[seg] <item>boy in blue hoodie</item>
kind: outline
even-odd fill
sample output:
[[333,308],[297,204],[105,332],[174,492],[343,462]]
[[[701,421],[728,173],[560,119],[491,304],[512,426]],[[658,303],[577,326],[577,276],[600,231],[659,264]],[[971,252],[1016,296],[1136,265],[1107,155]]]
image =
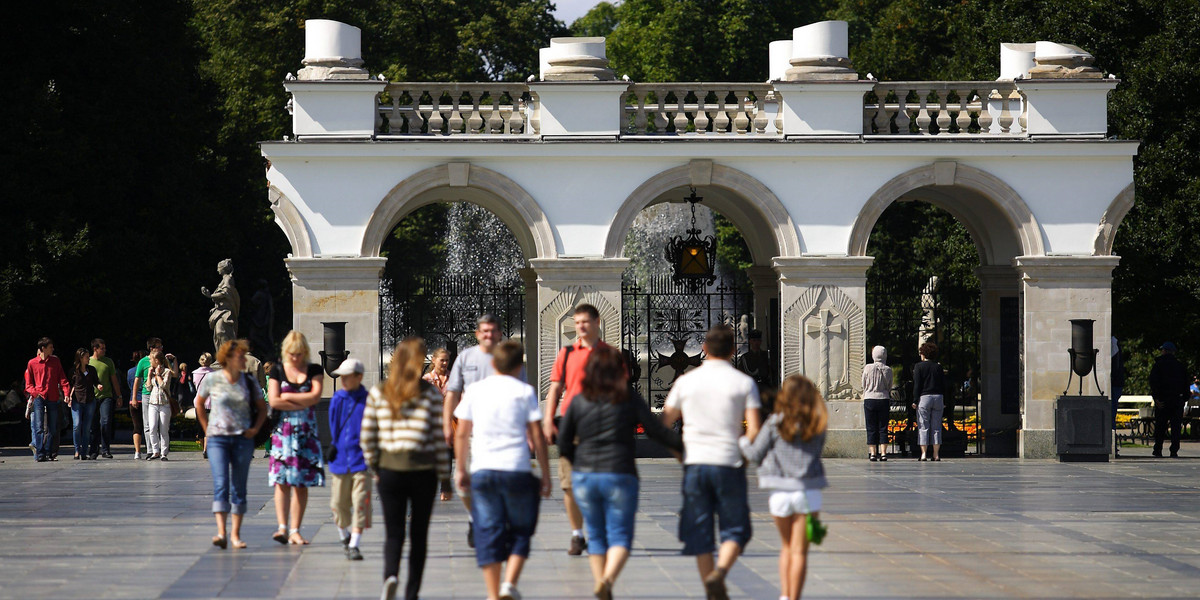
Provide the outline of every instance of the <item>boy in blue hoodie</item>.
[[368,391],[361,385],[365,366],[359,359],[346,359],[332,374],[341,377],[342,389],[335,392],[330,402],[329,421],[332,443],[327,460],[331,483],[331,507],[348,560],[362,560],[359,544],[363,530],[370,527],[371,509],[370,502],[372,482],[360,445],[361,427]]

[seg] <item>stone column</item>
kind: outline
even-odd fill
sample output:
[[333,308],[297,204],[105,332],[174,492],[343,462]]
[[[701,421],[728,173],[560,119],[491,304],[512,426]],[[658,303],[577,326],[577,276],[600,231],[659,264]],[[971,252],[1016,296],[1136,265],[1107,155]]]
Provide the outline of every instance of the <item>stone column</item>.
[[[523,281],[525,293],[524,298],[524,318],[523,337],[521,341],[525,351],[526,363],[530,365],[539,365],[538,342],[539,338],[537,325],[538,303],[538,295],[537,272],[531,268],[524,268],[519,270],[519,274]],[[528,369],[528,373],[534,373],[533,369]],[[530,382],[536,386],[536,382]]]
[[[379,283],[387,258],[289,258],[284,260],[293,281],[293,328],[304,333],[308,340],[314,362],[321,360],[319,353],[323,348],[323,322],[346,321],[346,349],[350,351],[350,356],[361,360],[365,365],[364,386],[371,387],[380,380]],[[326,397],[331,396],[333,391],[332,381],[327,377],[325,383]]]
[[[986,435],[983,453],[992,456],[1011,456],[1017,453],[1017,431],[1020,427],[1020,326],[1019,319],[1021,287],[1019,272],[1011,266],[982,266],[975,270],[980,282],[980,358],[979,373],[981,400],[979,423]],[[1015,309],[1015,315],[1004,313]],[[1015,322],[1005,322],[1015,316]]]
[[813,380],[826,398],[829,411],[829,429],[825,449],[826,456],[860,457],[865,454],[865,426],[861,396],[861,375],[867,349],[865,335],[866,273],[874,257],[834,257],[774,258],[774,267],[780,276],[781,328],[783,344],[781,358],[783,377],[799,373]]
[[[599,309],[602,340],[615,347],[621,347],[621,277],[629,263],[629,259],[605,258],[557,258],[553,259],[532,259],[529,264],[536,273],[536,313],[526,316],[526,324],[534,323],[537,343],[537,362],[527,369],[531,383],[539,390],[539,400],[543,400],[548,390],[550,373],[559,348],[574,341],[573,309],[579,304],[588,303]],[[527,295],[534,290],[527,288]]]
[[[1019,438],[1019,456],[1026,458],[1051,458],[1055,456],[1054,421],[1054,401],[1065,389],[1070,368],[1068,350],[1071,342],[1070,318],[1095,318],[1094,341],[1099,351],[1097,369],[1102,388],[1108,394],[1111,328],[1111,276],[1120,258],[1115,256],[1021,256],[1014,261],[1022,277],[1023,308],[1021,345],[1023,362],[1022,391],[1022,427]],[[1090,376],[1084,381],[1083,394],[1099,394]]]

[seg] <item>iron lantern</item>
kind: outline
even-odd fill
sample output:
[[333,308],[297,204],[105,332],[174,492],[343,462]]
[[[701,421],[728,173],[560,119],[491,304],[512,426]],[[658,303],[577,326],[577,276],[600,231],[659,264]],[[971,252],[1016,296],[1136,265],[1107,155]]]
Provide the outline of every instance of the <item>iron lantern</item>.
[[683,199],[691,205],[691,223],[686,236],[673,236],[666,247],[666,259],[672,263],[672,279],[674,283],[684,285],[692,291],[698,291],[714,283],[716,279],[715,270],[717,242],[713,236],[700,237],[701,231],[696,225],[696,205],[704,199],[697,196],[695,188],[690,188],[690,195]]

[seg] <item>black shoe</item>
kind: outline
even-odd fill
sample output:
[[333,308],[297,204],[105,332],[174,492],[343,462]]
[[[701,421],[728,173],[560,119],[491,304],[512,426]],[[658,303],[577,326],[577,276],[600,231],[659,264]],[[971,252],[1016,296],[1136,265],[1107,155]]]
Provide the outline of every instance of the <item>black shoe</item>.
[[569,550],[568,548],[567,554],[573,556],[578,556],[582,554],[586,548],[586,540],[582,537],[573,535],[570,541]]
[[73,460],[79,460],[81,459],[80,455],[77,454],[73,456]]
[[363,557],[358,547],[347,547],[345,552],[347,560],[358,561],[363,560]]
[[42,456],[44,457],[38,457],[36,458],[36,462],[48,462],[49,458]]
[[167,456],[163,456],[159,459],[161,459],[161,461],[168,461],[168,457]]
[[101,454],[95,453],[93,453],[88,456],[89,461],[90,460],[97,460],[100,455]]
[[1156,450],[1152,452],[1152,456],[1155,457],[1159,458],[1163,457],[1161,450]]
[[876,462],[878,459],[876,455],[874,454],[869,454],[869,461],[872,462]]
[[343,546],[344,550],[349,548],[349,542],[351,538],[350,536],[340,537],[340,541]]
[[1169,454],[1171,458],[1179,458],[1179,456],[1177,452],[1173,452]]
[[57,455],[51,455],[48,460],[50,461],[57,462],[58,460]]
[[204,459],[208,459],[208,454],[206,450],[204,451],[203,452],[203,457]]
[[879,461],[882,462],[886,462],[887,460],[887,455],[885,454],[880,454],[879,457]]
[[109,459],[113,459],[114,457],[110,452],[107,451],[102,454],[103,458]]
[[467,536],[467,543],[470,548],[474,549],[475,547],[474,529],[473,522],[468,523],[469,526]]

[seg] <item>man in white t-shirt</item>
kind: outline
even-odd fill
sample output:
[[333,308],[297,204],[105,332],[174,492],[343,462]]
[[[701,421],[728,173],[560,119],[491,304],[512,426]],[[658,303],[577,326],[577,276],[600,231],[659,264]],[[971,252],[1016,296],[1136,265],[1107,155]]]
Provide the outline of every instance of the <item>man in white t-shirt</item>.
[[[683,554],[694,556],[709,599],[728,600],[724,579],[752,535],[745,468],[737,439],[744,434],[753,439],[760,425],[760,405],[759,392],[753,379],[737,370],[731,362],[736,348],[734,333],[730,327],[718,324],[707,332],[704,347],[707,358],[700,367],[680,377],[674,384],[666,400],[663,417],[666,425],[671,426],[682,417],[684,423],[685,471],[683,486],[683,508],[680,515],[678,537],[684,544]],[[719,519],[720,547],[714,567],[714,516]]]
[[[541,416],[535,389],[519,378],[523,361],[523,349],[518,342],[507,341],[493,347],[492,355],[495,374],[466,387],[454,414],[459,419],[454,446],[459,467],[455,474],[456,486],[464,495],[469,488],[474,525],[477,565],[481,568],[489,600],[521,600],[516,585],[529,552],[537,521],[540,498],[550,496],[550,476],[546,444],[540,428]],[[540,482],[533,474],[529,458],[530,445],[533,449],[541,472]],[[506,560],[507,568],[501,583],[501,569]],[[469,464],[469,474],[462,466]]]

